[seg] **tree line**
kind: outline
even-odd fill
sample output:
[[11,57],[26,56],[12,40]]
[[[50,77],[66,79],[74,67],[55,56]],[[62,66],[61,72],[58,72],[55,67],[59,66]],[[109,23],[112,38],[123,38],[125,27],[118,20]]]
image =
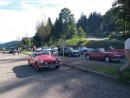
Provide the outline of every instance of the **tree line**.
[[[74,16],[71,12],[70,9],[66,8],[61,9],[58,18],[57,17],[54,23],[52,23],[50,16],[47,20],[47,24],[45,21],[41,21],[41,22],[37,24],[36,29],[36,33],[34,37],[30,39],[29,43],[31,42],[38,46],[49,45],[53,44],[57,44],[60,39],[65,39],[65,40],[77,37],[79,38],[82,37],[91,36],[106,37],[106,36],[120,38],[124,39],[130,36],[130,1],[128,0],[114,0],[116,1],[112,4],[112,8],[111,8],[103,15],[99,14],[101,13],[94,12],[90,13],[91,14],[87,17],[82,13],[80,17],[76,23]],[[27,38],[23,38],[22,41],[22,42],[26,42],[24,40],[26,39],[27,41]]]

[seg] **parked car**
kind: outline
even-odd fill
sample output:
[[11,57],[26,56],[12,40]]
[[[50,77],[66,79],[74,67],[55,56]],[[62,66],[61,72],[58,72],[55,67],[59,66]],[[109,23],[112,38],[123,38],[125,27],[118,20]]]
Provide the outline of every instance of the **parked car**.
[[46,50],[51,52],[52,54],[53,51],[50,47],[46,46],[41,47],[44,49],[42,50]]
[[45,49],[42,50],[41,46],[40,48],[36,48],[34,52],[37,54],[43,54],[41,53],[51,55],[51,52],[48,50],[43,50]]
[[9,49],[9,53],[16,53],[17,51],[18,50],[14,47],[10,47]]
[[112,61],[118,61],[119,62],[122,57],[122,55],[120,53],[116,52],[105,52],[104,50],[100,49],[96,49],[93,51],[89,51],[84,53],[85,56],[87,60],[94,59],[92,60],[97,60],[104,61],[108,63],[110,63]]
[[82,53],[88,50],[88,48],[84,46],[83,46],[79,46],[77,50],[82,54],[84,54]]
[[56,46],[52,45],[50,47],[54,53],[55,52],[59,50],[58,49]]
[[[68,47],[64,48],[64,50],[62,49],[60,49],[58,53],[61,57],[61,55],[70,56],[71,57],[72,56],[76,56],[76,57],[80,56],[80,52],[77,50],[75,50],[71,47]],[[63,51],[64,51],[64,52],[63,53]]]
[[59,57],[55,56],[51,56],[49,53],[49,51],[47,52],[46,50],[42,50],[44,51],[35,52],[31,55],[29,56],[27,60],[28,60],[29,65],[31,65],[35,67],[38,72],[41,71],[42,68],[46,68],[57,69],[60,67],[61,63],[61,59]]
[[125,58],[124,49],[116,49],[112,46],[108,46],[110,47],[107,49],[105,49],[105,51],[112,52],[117,52],[121,54],[122,54],[122,58]]

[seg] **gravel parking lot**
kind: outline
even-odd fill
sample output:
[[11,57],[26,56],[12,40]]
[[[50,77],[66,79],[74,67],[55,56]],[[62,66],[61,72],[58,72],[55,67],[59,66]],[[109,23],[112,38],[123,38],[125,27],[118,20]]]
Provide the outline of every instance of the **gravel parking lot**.
[[81,70],[65,66],[62,65],[58,70],[43,70],[42,72],[38,73],[34,68],[27,65],[28,64],[26,59],[28,55],[20,54],[21,55],[6,54],[0,53],[0,98],[129,98],[130,94],[130,84],[122,82],[117,80],[94,74],[89,72],[85,72]]

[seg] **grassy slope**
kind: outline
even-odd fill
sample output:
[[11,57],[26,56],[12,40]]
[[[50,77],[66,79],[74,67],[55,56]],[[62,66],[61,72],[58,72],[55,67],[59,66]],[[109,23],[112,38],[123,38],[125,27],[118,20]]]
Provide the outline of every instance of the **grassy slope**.
[[66,41],[68,46],[76,47],[79,46],[83,45],[87,47],[94,48],[109,48],[107,47],[112,46],[116,48],[123,49],[124,47],[124,41],[117,40],[107,39],[97,39],[99,40],[94,39],[96,40],[92,39],[93,40],[89,39],[89,40],[85,38],[80,38],[82,39],[78,38],[74,38]]

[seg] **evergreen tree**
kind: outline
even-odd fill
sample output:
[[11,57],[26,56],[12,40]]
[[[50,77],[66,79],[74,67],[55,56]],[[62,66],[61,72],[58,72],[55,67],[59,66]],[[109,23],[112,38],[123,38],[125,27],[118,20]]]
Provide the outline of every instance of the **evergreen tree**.
[[88,30],[88,21],[86,15],[85,15],[82,13],[77,23],[77,28],[82,27],[82,28],[86,33]]

